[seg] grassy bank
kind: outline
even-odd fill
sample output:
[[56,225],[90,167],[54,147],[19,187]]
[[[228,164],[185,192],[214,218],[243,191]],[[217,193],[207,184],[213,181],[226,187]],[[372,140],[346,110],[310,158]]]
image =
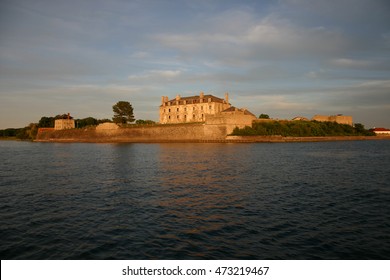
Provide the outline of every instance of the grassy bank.
[[242,129],[236,128],[231,135],[234,136],[264,136],[279,135],[285,137],[315,137],[338,136],[375,136],[375,134],[365,129],[363,125],[357,124],[353,127],[349,125],[332,122],[304,121],[271,121],[269,122],[262,122],[254,123],[251,128],[248,126]]

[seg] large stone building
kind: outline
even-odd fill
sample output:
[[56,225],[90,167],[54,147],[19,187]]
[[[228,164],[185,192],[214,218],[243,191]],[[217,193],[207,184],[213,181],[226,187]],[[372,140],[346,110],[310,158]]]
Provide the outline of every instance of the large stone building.
[[210,116],[214,116],[219,113],[231,107],[228,97],[228,93],[225,93],[225,99],[218,98],[212,95],[205,95],[202,91],[198,96],[182,97],[178,94],[175,99],[168,100],[167,96],[162,96],[162,103],[160,107],[159,120],[161,124],[183,123],[194,122],[202,122],[206,121],[206,115]]

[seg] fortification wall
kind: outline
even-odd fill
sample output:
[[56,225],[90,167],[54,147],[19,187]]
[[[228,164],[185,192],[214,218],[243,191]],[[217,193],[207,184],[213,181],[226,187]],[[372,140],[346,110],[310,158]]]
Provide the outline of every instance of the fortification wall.
[[147,126],[113,129],[79,129],[48,131],[43,131],[37,134],[37,141],[64,141],[87,142],[170,142],[213,141],[226,139],[226,127],[222,125],[216,125],[208,126],[203,123],[199,123],[197,124],[183,124],[167,125]]
[[246,126],[252,126],[252,122],[257,118],[252,115],[246,114],[242,111],[234,111],[230,112],[226,112],[220,113],[216,115],[207,115],[206,118],[206,126],[210,127],[210,129],[211,129],[216,126],[222,126],[226,129],[225,131],[225,135],[231,134],[236,127],[240,128],[244,128]]
[[341,124],[353,125],[353,121],[352,116],[345,116],[341,115],[329,116],[320,115],[316,115],[311,119],[313,120],[323,122],[335,122]]

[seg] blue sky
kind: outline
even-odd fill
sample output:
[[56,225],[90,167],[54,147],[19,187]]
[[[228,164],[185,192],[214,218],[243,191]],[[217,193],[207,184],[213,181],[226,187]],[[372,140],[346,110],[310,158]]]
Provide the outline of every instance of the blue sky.
[[52,0],[1,0],[0,5],[0,128],[22,127],[39,120],[42,116],[52,116],[69,112],[76,118],[112,118],[112,105],[121,100],[129,101],[133,106],[136,119],[158,120],[158,108],[163,94],[172,98],[179,94],[183,96],[197,94],[201,91],[223,97],[225,92],[229,92],[231,102],[234,106],[247,108],[255,114],[266,113],[274,118],[290,119],[296,116],[311,117],[316,114],[337,114],[352,115],[355,122],[363,123],[367,127],[390,127],[390,2],[385,0],[342,0],[320,1],[298,0],[263,1],[184,1],[138,1],[112,0],[108,1]]

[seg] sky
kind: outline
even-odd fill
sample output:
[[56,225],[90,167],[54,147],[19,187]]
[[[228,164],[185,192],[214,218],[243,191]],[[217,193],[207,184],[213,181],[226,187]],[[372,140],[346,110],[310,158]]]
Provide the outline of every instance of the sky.
[[266,113],[272,118],[291,119],[297,116],[312,118],[315,114],[330,115],[341,114],[353,116],[353,121],[369,127],[390,127],[390,2],[386,0],[331,0],[325,1],[291,0],[268,1],[158,0],[93,0],[0,0],[0,128],[21,127],[39,121],[41,117],[69,113],[76,118],[113,118],[112,106],[119,101],[129,101],[133,106],[136,119],[149,119],[157,121],[162,95],[168,97],[197,95],[202,92],[223,98],[225,92],[229,92],[229,100],[233,106],[247,109],[256,115]]

